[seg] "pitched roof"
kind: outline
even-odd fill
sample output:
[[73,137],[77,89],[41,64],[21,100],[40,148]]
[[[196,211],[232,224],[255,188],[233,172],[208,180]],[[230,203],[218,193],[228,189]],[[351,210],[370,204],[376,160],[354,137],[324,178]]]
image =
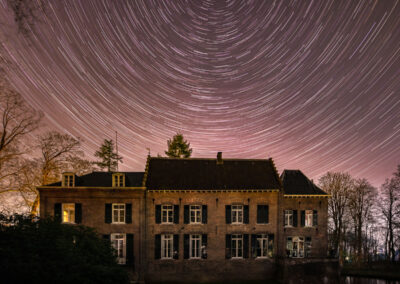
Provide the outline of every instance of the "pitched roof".
[[282,184],[283,184],[284,194],[305,195],[327,195],[327,193],[322,190],[311,181],[299,170],[284,170],[281,176]]
[[217,159],[210,158],[208,159],[192,158],[182,159],[177,158],[149,157],[148,164],[146,184],[147,189],[153,190],[162,189],[174,189],[178,190],[191,189],[229,189],[233,190],[238,189],[280,189],[281,187],[279,176],[271,159],[258,160],[242,159],[223,159],[221,163],[217,163]]
[[[81,176],[75,176],[75,186],[88,187],[112,187],[112,176],[113,172],[94,172]],[[120,172],[125,174],[125,187],[141,187],[144,174],[144,172]],[[57,182],[52,184],[46,186],[61,186],[61,182]]]

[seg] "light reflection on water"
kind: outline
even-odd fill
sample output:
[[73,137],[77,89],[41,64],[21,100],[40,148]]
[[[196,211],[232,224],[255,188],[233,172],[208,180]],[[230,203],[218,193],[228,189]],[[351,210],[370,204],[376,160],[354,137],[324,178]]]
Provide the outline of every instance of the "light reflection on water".
[[[369,278],[353,277],[348,276],[344,278],[342,283],[347,284],[400,284],[400,280],[386,280]],[[330,282],[325,282],[325,278],[324,280],[324,283],[328,283]]]

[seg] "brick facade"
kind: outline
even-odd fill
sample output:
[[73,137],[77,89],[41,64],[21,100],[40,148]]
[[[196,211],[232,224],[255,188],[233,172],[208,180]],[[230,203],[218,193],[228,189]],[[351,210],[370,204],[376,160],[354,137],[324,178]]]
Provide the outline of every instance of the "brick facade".
[[[311,246],[306,257],[291,259],[296,262],[319,261],[327,256],[327,195],[323,192],[317,191],[301,195],[296,191],[296,195],[286,192],[271,160],[261,160],[249,164],[249,160],[244,160],[247,168],[259,175],[258,170],[263,167],[269,171],[264,174],[274,176],[263,179],[253,177],[248,172],[242,177],[235,177],[233,188],[224,188],[229,181],[229,171],[236,171],[235,167],[243,160],[225,161],[226,171],[222,166],[216,169],[223,178],[217,176],[212,180],[198,182],[210,188],[200,188],[195,184],[197,172],[192,180],[187,178],[190,172],[182,173],[181,181],[175,185],[156,171],[162,171],[164,167],[177,167],[173,163],[198,163],[195,167],[206,167],[211,163],[216,163],[216,159],[184,159],[180,161],[162,158],[148,158],[145,173],[124,173],[130,180],[129,186],[117,188],[103,181],[111,178],[111,173],[97,173],[79,177],[73,187],[63,187],[62,182],[38,188],[40,195],[40,216],[54,216],[58,204],[81,204],[81,224],[95,228],[101,234],[107,236],[118,233],[124,236],[133,235],[133,244],[125,243],[124,255],[128,256],[127,250],[133,250],[133,260],[126,262],[137,278],[145,281],[202,282],[224,280],[251,280],[270,279],[278,277],[281,263],[286,260],[288,255],[287,244],[288,237],[300,237],[311,241]],[[107,204],[123,204],[124,213],[131,222],[119,224],[107,223]],[[309,227],[302,226],[301,211],[311,210],[317,214],[317,223]],[[285,226],[285,210],[297,210],[297,226]],[[202,215],[197,215],[201,221],[197,224],[190,224],[190,205],[197,205]],[[167,205],[173,217],[170,224],[163,224],[160,209],[162,205]],[[241,218],[239,224],[232,224],[232,208],[239,208]],[[261,224],[257,223],[257,215],[266,212],[262,217],[268,221]],[[160,249],[167,253],[171,252],[171,259],[163,259]],[[169,188],[163,188],[159,183],[161,179]],[[197,244],[190,236],[202,239]],[[191,253],[199,253],[198,257],[190,258]],[[264,250],[256,245],[262,242]],[[236,258],[231,253],[236,253],[240,256]],[[254,181],[247,182],[247,176]],[[170,238],[170,243],[162,238]],[[257,257],[261,253],[266,257]],[[236,251],[235,245],[241,246]],[[218,188],[211,184],[219,184]],[[152,167],[153,159],[156,166]],[[263,244],[261,238],[266,239]]]

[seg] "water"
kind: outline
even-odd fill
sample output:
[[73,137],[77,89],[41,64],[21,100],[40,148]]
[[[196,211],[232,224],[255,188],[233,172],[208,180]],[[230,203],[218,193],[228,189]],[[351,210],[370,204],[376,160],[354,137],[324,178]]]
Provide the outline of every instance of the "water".
[[344,278],[342,283],[347,284],[400,284],[400,280],[388,280],[369,278],[356,277],[348,276],[344,277]]

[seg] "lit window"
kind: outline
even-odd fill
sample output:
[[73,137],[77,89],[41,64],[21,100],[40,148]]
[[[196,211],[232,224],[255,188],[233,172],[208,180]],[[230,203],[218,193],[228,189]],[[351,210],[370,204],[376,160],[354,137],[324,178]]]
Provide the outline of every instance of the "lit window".
[[232,205],[232,224],[242,224],[243,222],[243,205]]
[[164,234],[166,235],[161,235],[161,258],[164,259],[172,259],[173,257],[173,235],[171,234]]
[[190,223],[193,224],[197,224],[201,223],[201,205],[190,205]]
[[118,263],[119,264],[125,264],[126,262],[126,235],[124,234],[111,234],[111,241],[112,245],[115,250],[116,255]]
[[285,225],[286,227],[290,227],[293,226],[293,210],[285,210]]
[[201,235],[195,234],[197,235],[190,235],[190,258],[201,258],[202,247],[201,246]]
[[287,240],[287,244],[286,248],[287,252],[287,256],[293,258],[303,258],[304,256],[304,237],[299,237],[295,236],[297,237],[288,237]]
[[305,226],[308,227],[312,227],[313,225],[313,210],[306,210],[305,213]]
[[170,224],[173,223],[173,205],[162,205],[161,210],[162,219],[162,223]]
[[243,256],[243,235],[239,234],[234,234],[232,235],[231,244],[231,257],[234,258],[242,258]]
[[113,187],[124,187],[125,185],[125,175],[121,173],[116,173],[112,175],[113,183]]
[[125,223],[125,204],[112,204],[112,223]]
[[63,176],[63,186],[68,187],[73,187],[74,185],[74,174],[68,173],[64,173]]
[[62,222],[65,223],[75,223],[75,204],[73,203],[63,203],[62,206]]

